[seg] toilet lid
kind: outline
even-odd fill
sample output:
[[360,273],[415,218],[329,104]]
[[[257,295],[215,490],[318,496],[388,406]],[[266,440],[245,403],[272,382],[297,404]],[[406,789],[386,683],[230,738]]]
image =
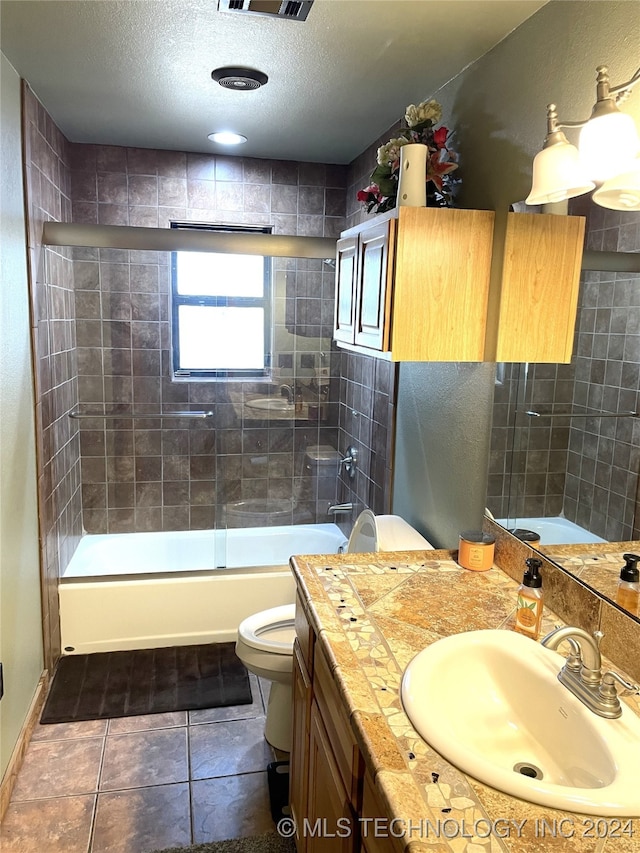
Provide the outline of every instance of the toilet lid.
[[240,625],[238,631],[244,643],[250,647],[270,653],[292,655],[295,636],[295,604],[290,604],[259,612],[245,619]]

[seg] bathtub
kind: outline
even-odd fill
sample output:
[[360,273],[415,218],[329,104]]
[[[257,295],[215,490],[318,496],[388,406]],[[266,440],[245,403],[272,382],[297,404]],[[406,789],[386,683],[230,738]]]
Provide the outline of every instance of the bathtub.
[[288,563],[290,555],[308,553],[336,553],[347,544],[344,535],[335,523],[296,526],[204,531],[85,535],[81,540],[59,584],[61,636],[64,653],[75,654],[235,640],[238,624],[254,612],[295,601],[295,584]]
[[502,519],[496,519],[497,523],[507,528],[513,529],[515,527],[533,531],[540,535],[540,545],[596,543],[608,541],[590,532],[571,521],[562,517],[545,517],[519,518],[513,519],[508,518]]

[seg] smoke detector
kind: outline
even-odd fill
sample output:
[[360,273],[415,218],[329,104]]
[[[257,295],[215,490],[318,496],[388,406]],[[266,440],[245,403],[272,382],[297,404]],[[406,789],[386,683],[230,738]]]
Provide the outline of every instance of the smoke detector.
[[240,91],[256,90],[268,82],[268,76],[262,72],[244,67],[222,67],[212,71],[211,75],[213,80],[217,82],[224,88]]
[[314,0],[218,0],[217,9],[223,12],[238,12],[246,14],[263,15],[273,16],[291,20],[304,21],[307,17]]

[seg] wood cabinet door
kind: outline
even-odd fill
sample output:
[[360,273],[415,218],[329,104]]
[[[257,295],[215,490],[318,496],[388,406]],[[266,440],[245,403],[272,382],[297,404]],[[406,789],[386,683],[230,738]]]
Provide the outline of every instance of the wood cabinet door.
[[352,853],[359,844],[356,821],[332,752],[329,739],[316,704],[312,701],[310,718],[308,816],[302,833],[306,835],[306,853]]
[[334,336],[335,340],[350,343],[354,342],[356,306],[357,258],[358,238],[357,235],[337,240],[337,251]]
[[303,853],[307,850],[306,837],[302,831],[304,818],[307,814],[309,763],[309,731],[311,700],[311,683],[302,656],[298,638],[294,643],[292,692],[293,696],[293,720],[292,747],[290,757],[290,803],[291,815],[297,828],[296,843],[298,853]]
[[354,343],[380,351],[388,350],[391,289],[390,258],[390,247],[395,231],[395,220],[388,220],[364,229],[359,236],[357,283],[356,291],[357,297]]

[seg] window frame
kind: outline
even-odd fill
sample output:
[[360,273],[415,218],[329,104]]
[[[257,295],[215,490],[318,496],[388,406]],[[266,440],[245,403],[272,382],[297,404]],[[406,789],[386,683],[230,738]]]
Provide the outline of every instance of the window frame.
[[[215,381],[232,379],[238,381],[254,381],[271,377],[273,342],[272,316],[273,312],[272,297],[272,256],[262,256],[264,264],[263,289],[263,297],[187,295],[178,293],[177,255],[180,250],[173,250],[171,254],[170,275],[170,297],[171,363],[173,380],[186,380]],[[190,369],[179,367],[180,353],[180,345],[178,309],[182,305],[193,306],[262,308],[264,319],[264,349],[263,368],[229,369],[217,368]],[[230,233],[272,233],[272,226],[241,226],[186,222],[171,222],[170,227],[178,229]]]

